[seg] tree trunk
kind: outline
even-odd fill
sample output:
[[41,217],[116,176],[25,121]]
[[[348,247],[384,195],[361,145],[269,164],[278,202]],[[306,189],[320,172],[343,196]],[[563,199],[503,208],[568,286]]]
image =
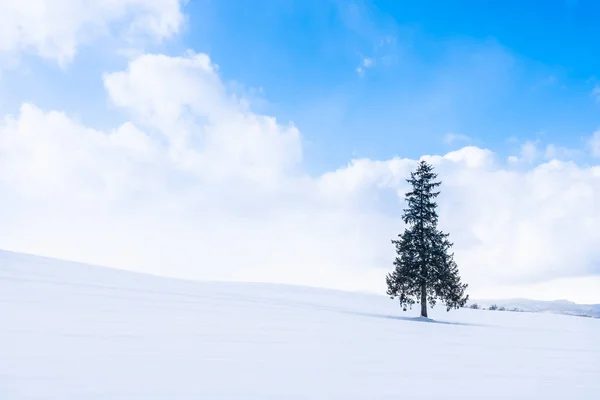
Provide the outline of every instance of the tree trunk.
[[427,301],[426,288],[426,284],[424,281],[421,285],[421,302],[420,300],[421,306],[421,317],[423,317],[427,318]]

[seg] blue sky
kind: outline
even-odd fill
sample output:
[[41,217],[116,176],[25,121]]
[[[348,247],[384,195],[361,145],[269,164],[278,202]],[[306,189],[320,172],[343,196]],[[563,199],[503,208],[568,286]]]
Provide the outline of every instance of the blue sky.
[[[397,155],[409,157],[446,151],[450,148],[443,138],[448,133],[470,136],[474,143],[506,155],[527,139],[568,147],[581,147],[583,138],[600,126],[599,104],[592,95],[600,65],[600,44],[596,18],[600,5],[589,1],[506,2],[464,1],[384,1],[362,2],[323,1],[193,1],[186,7],[190,20],[185,46],[210,53],[225,78],[243,82],[249,90],[262,88],[265,110],[284,120],[293,120],[301,130],[307,143],[304,156],[309,168],[319,171],[343,164],[352,157],[388,158]],[[375,62],[360,75],[355,71],[367,57]]]
[[590,1],[440,1],[194,0],[40,0],[36,2],[2,0],[0,8],[0,142],[0,248],[187,279],[265,281],[382,292],[395,253],[389,241],[403,229],[401,218],[407,177],[419,158],[426,157],[436,168],[443,182],[440,200],[440,226],[451,234],[461,272],[474,297],[568,298],[581,302],[600,302],[600,165],[600,47],[595,21],[600,4]]

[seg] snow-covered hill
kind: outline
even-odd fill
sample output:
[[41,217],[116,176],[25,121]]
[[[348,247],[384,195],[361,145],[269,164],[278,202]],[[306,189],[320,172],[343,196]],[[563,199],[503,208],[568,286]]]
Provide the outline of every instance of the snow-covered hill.
[[386,297],[279,285],[231,283],[200,283],[180,281],[0,251],[0,399],[12,399],[404,399],[598,399],[600,385],[600,319],[530,313],[504,313],[465,309],[447,313],[441,308],[432,312],[435,323],[414,318],[418,310],[402,314],[395,302]]

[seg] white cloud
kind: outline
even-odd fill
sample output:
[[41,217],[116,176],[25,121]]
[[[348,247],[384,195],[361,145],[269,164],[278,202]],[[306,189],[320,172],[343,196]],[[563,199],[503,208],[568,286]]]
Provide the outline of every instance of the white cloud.
[[229,94],[216,73],[216,69],[207,55],[190,53],[187,57],[169,57],[161,55],[144,55],[133,60],[127,71],[107,74],[104,80],[107,91],[114,104],[129,111],[148,128],[157,130],[166,140],[171,158],[181,168],[202,175],[221,180],[238,175],[250,179],[257,184],[274,183],[286,172],[293,168],[301,160],[301,149],[299,131],[293,126],[280,126],[274,118],[255,114],[248,110],[246,102]]
[[600,130],[595,132],[589,140],[588,143],[590,149],[593,156],[596,157],[600,157]]
[[538,160],[541,154],[539,147],[539,140],[533,141],[528,140],[521,145],[520,152],[519,156],[509,156],[508,161],[514,164],[519,163],[532,164]]
[[[27,252],[192,279],[228,279],[275,281],[350,289],[383,291],[384,275],[392,269],[393,247],[389,240],[402,230],[401,215],[407,177],[417,160],[395,158],[383,161],[365,159],[355,160],[345,167],[312,178],[302,171],[302,141],[298,129],[252,111],[247,102],[233,95],[222,82],[217,68],[205,54],[188,53],[184,56],[142,55],[130,61],[127,70],[105,74],[104,81],[111,103],[130,114],[132,120],[110,131],[100,131],[84,126],[62,112],[43,110],[25,103],[17,115],[4,117],[0,128],[0,248]],[[600,262],[600,167],[580,167],[573,163],[553,161],[519,170],[504,166],[493,152],[471,146],[440,156],[424,156],[436,166],[444,183],[439,201],[442,228],[451,233],[461,271],[476,297],[516,287],[509,294],[527,296],[526,288],[552,280],[598,275]],[[530,159],[531,152],[524,150],[522,157]],[[565,297],[556,285],[556,297]]]
[[85,200],[101,195],[119,195],[134,189],[135,185],[151,184],[150,180],[143,179],[144,171],[152,163],[157,161],[159,155],[156,143],[130,123],[120,126],[111,132],[101,132],[86,127],[73,121],[63,113],[54,111],[46,113],[31,104],[23,104],[18,117],[8,116],[4,118],[0,139],[0,179],[18,194],[34,198],[44,195],[57,196],[67,195],[76,200]]
[[1,0],[0,5],[0,54],[19,54],[23,52],[32,53],[48,59],[56,60],[62,64],[69,62],[74,56],[79,46],[103,36],[116,35],[131,40],[141,36],[159,40],[169,37],[178,32],[184,20],[179,0],[98,0],[94,1],[80,0],[37,0],[33,1],[11,0]]

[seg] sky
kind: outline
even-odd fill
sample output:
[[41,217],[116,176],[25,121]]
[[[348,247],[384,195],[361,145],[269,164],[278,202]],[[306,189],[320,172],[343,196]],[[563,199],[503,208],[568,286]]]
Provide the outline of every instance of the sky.
[[443,183],[439,199],[440,227],[450,235],[461,274],[473,298],[525,297],[544,300],[567,299],[582,303],[600,303],[600,45],[595,17],[600,10],[598,2],[580,0],[539,2],[435,1],[191,0],[38,0],[34,2],[0,0],[0,249],[9,250],[187,279],[273,282],[385,293],[385,275],[393,269],[394,248],[390,241],[405,228],[401,220],[407,177],[421,158],[433,164]]

